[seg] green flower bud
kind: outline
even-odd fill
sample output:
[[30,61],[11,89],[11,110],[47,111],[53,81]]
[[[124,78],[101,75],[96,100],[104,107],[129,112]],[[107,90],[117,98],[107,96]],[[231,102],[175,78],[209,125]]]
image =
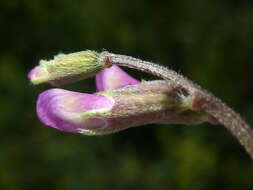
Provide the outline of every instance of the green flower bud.
[[49,61],[45,60],[41,60],[38,66],[31,70],[28,76],[33,84],[49,83],[53,85],[59,85],[63,84],[77,81],[94,75],[104,68],[109,67],[108,63],[104,60],[104,52],[100,53],[93,51],[88,50],[86,51],[81,51],[76,53],[64,54],[60,54],[54,57],[54,59]]

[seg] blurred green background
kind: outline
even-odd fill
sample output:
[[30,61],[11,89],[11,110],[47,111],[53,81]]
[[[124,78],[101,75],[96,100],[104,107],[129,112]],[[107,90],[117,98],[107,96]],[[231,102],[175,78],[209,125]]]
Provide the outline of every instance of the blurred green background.
[[[213,126],[205,124],[199,126],[163,125],[151,125],[130,129],[111,135],[99,137],[90,137],[60,132],[41,124],[36,115],[35,107],[37,95],[45,89],[52,88],[48,85],[32,86],[27,79],[27,73],[42,59],[50,59],[58,53],[67,53],[89,49],[101,51],[105,49],[112,52],[129,55],[163,64],[189,77],[222,99],[238,111],[253,125],[253,102],[252,78],[253,62],[253,2],[249,0],[197,0],[193,1],[131,0],[126,1],[112,0],[103,1],[92,0],[0,0],[0,7],[0,109],[0,190],[26,190],[33,189],[40,190],[123,189],[136,189],[211,190],[215,189],[244,190],[253,190],[253,166],[249,156],[223,126]],[[94,92],[94,79],[89,79],[63,88],[84,92]],[[127,69],[133,75],[141,79],[152,80],[152,76]]]

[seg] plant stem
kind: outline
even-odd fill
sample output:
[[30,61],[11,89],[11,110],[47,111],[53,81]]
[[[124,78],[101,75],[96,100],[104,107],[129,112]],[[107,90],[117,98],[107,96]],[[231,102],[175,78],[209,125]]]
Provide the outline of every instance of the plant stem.
[[228,106],[220,100],[217,98],[211,95],[209,95],[205,93],[206,94],[202,94],[201,99],[201,108],[207,113],[211,115],[218,120],[218,122],[226,127],[236,138],[249,154],[252,159],[253,159],[253,131],[249,124],[241,118],[241,116]]
[[105,60],[111,64],[133,68],[162,78],[169,81],[175,85],[175,87],[186,90],[194,99],[194,110],[201,110],[214,117],[218,122],[226,127],[236,138],[249,154],[253,160],[253,131],[251,127],[243,120],[239,114],[225,104],[220,100],[207,92],[201,89],[201,87],[194,83],[190,80],[174,71],[169,69],[165,67],[151,62],[145,61],[128,56],[109,53],[105,53]]

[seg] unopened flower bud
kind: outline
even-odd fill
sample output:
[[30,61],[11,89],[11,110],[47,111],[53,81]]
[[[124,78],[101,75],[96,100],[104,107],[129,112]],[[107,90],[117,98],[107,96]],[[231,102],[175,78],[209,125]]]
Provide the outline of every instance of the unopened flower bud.
[[94,51],[86,50],[88,51],[83,51],[75,53],[67,54],[60,54],[54,57],[54,59],[49,61],[45,60],[41,60],[38,66],[31,70],[28,76],[33,84],[48,83],[55,85],[59,85],[63,84],[77,81],[94,75],[104,68],[109,67],[108,63],[102,59],[104,59],[103,53],[98,53]]

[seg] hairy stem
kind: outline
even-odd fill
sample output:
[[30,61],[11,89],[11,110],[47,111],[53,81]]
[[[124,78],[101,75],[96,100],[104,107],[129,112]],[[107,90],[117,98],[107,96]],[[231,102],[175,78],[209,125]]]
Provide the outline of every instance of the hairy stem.
[[253,131],[251,127],[243,120],[239,114],[225,104],[220,100],[212,95],[201,89],[201,87],[197,85],[190,80],[172,70],[160,65],[150,62],[145,61],[128,56],[109,53],[105,53],[105,59],[109,64],[113,64],[133,68],[160,77],[173,83],[177,87],[187,90],[189,94],[195,97],[195,101],[193,109],[198,110],[202,110],[214,117],[218,122],[226,127],[236,138],[249,154],[253,160]]
[[244,147],[251,157],[253,160],[253,131],[251,127],[242,119],[240,115],[233,110],[220,100],[217,98],[211,95],[205,93],[201,95],[200,100],[201,104],[201,108],[218,120],[218,122],[224,125],[236,138]]

